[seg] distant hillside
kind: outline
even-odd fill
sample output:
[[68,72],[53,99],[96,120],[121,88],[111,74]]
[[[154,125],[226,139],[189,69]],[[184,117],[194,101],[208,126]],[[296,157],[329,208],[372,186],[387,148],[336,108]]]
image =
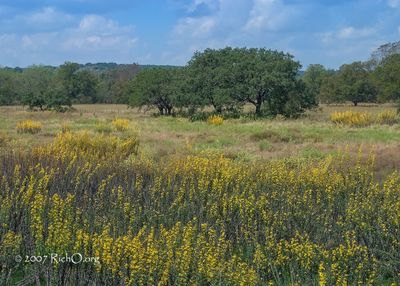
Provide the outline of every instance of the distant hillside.
[[116,69],[125,68],[131,66],[138,66],[139,70],[146,69],[157,68],[170,69],[179,68],[179,66],[165,65],[142,65],[135,63],[131,64],[127,64],[107,63],[86,63],[88,64],[81,65],[83,69],[87,69],[95,71],[100,73]]
[[[97,72],[97,73],[101,73],[121,68],[125,68],[131,66],[139,66],[139,69],[161,68],[166,69],[171,69],[178,68],[181,66],[165,65],[140,65],[136,63],[128,64],[106,63],[88,63],[84,64],[80,64],[81,69],[91,70]],[[6,70],[10,70],[18,72],[22,72],[25,68],[15,67],[14,68],[8,67],[0,67],[1,68]],[[56,69],[59,66],[45,66],[48,68]]]
[[139,65],[139,68],[142,69],[159,68],[167,69],[171,69],[180,68],[181,66],[165,65]]

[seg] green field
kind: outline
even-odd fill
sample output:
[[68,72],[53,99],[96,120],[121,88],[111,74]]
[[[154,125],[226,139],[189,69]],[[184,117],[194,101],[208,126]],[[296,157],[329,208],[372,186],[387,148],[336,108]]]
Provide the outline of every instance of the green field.
[[[323,106],[316,110],[310,111],[300,119],[271,119],[255,120],[246,118],[225,120],[224,124],[220,126],[213,126],[201,121],[192,122],[186,118],[174,117],[159,117],[153,116],[153,111],[146,112],[128,108],[124,105],[77,105],[74,112],[70,112],[63,114],[52,112],[33,112],[27,111],[21,107],[0,107],[0,131],[2,135],[8,137],[13,147],[22,146],[26,147],[49,142],[61,131],[63,123],[68,125],[73,132],[86,130],[99,133],[104,127],[106,132],[113,132],[111,123],[114,118],[124,118],[129,119],[136,130],[140,132],[141,151],[145,153],[156,160],[161,160],[168,156],[177,155],[183,156],[205,150],[215,150],[222,153],[231,158],[247,160],[267,160],[275,158],[289,158],[306,157],[319,158],[345,150],[356,157],[361,148],[363,154],[375,153],[377,160],[376,170],[380,172],[387,172],[400,167],[400,162],[396,156],[400,150],[400,125],[374,125],[363,128],[337,127],[329,119],[330,114],[335,111],[352,110],[376,114],[384,110],[396,110],[395,106],[389,105],[369,105],[354,107],[347,105],[339,105]],[[33,135],[17,134],[16,127],[18,122],[29,118],[43,123],[43,130],[39,134]]]
[[[331,123],[331,112],[352,110],[376,115],[396,108],[390,105],[350,106],[323,106],[297,119],[226,119],[220,126],[179,117],[158,116],[121,105],[76,105],[72,113],[30,112],[21,107],[0,107],[0,285],[316,285],[400,285],[400,197],[399,154],[400,126],[374,123],[365,127],[352,127]],[[37,132],[29,133],[19,125],[27,119],[38,123]],[[120,119],[122,127],[118,129],[114,119]],[[71,261],[72,256],[83,260]]]

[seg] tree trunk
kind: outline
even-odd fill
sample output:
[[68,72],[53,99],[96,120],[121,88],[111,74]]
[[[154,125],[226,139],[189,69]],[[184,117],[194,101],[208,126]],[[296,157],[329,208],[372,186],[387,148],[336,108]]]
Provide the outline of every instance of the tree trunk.
[[257,96],[256,103],[256,114],[257,116],[261,116],[262,115],[262,111],[261,109],[263,101],[263,94],[260,94],[260,92]]
[[261,116],[261,103],[257,101],[256,106],[256,111],[255,112],[257,116]]

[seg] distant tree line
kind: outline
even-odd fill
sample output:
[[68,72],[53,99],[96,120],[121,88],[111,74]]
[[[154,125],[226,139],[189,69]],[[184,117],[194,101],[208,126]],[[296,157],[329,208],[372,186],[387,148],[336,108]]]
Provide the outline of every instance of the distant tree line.
[[400,42],[384,44],[373,52],[370,59],[364,62],[360,61],[342,65],[337,71],[326,69],[321,65],[310,65],[307,69],[303,77],[305,83],[309,92],[321,103],[336,103],[351,102],[356,106],[361,102],[377,103],[400,101]]
[[129,81],[132,80],[139,71],[139,66],[136,64],[125,65],[109,64],[90,64],[82,65],[70,62],[67,62],[58,67],[44,66],[32,66],[23,69],[19,68],[0,68],[0,105],[24,105],[33,110],[49,110],[64,111],[70,108],[72,104],[83,103],[128,103],[128,97],[127,90]]
[[331,103],[352,102],[355,106],[363,102],[379,102],[398,101],[400,97],[400,42],[383,45],[373,52],[369,61],[342,65],[338,70],[331,70],[317,64],[309,66],[306,71],[302,73],[300,63],[290,54],[262,48],[241,48],[207,49],[202,52],[196,52],[184,67],[162,66],[150,66],[106,64],[92,64],[80,65],[76,63],[67,62],[58,67],[32,66],[24,69],[0,68],[0,105],[22,104],[37,110],[52,110],[63,111],[78,103],[114,103],[127,104],[132,107],[155,108],[160,115],[182,114],[195,118],[211,112],[228,116],[238,116],[243,114],[244,106],[253,106],[254,116],[275,116],[279,114],[288,117],[294,117],[321,103]]

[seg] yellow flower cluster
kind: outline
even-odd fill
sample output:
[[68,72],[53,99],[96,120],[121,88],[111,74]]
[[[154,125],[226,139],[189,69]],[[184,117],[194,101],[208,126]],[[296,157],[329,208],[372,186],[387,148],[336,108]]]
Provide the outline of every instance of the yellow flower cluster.
[[372,115],[366,112],[356,112],[349,110],[350,111],[340,112],[333,112],[330,116],[331,121],[337,125],[348,125],[354,127],[364,127],[370,125],[374,122]]
[[18,123],[16,127],[18,133],[27,133],[34,134],[39,133],[42,129],[42,125],[40,122],[31,120],[25,120],[18,122]]
[[378,124],[387,124],[391,125],[399,122],[399,118],[397,112],[393,110],[385,110],[379,113],[375,116],[369,113],[365,112],[357,112],[349,110],[344,112],[333,112],[330,116],[331,121],[337,125],[341,126],[346,125],[353,127],[363,127],[368,126],[375,123]]
[[128,130],[129,126],[129,120],[120,118],[115,118],[112,122],[112,124],[117,131],[123,132]]
[[397,112],[393,110],[386,110],[379,113],[378,112],[377,118],[377,122],[380,124],[386,124],[391,125],[395,124],[399,122],[399,116]]
[[222,125],[224,121],[223,117],[222,117],[218,115],[213,115],[209,117],[208,116],[207,122],[208,124],[213,125]]
[[[376,181],[371,167],[366,164],[349,165],[344,157],[332,157],[322,160],[277,160],[263,163],[235,161],[216,153],[203,153],[186,157],[172,158],[166,162],[155,162],[135,154],[137,139],[124,139],[111,136],[68,132],[58,136],[52,144],[14,155],[0,155],[0,244],[2,252],[11,253],[19,250],[22,254],[65,253],[80,253],[86,257],[98,257],[100,262],[81,265],[68,272],[62,265],[52,265],[57,269],[49,272],[54,283],[72,285],[89,277],[92,283],[106,285],[316,285],[386,285],[400,283],[398,272],[400,256],[400,174],[394,173],[381,182]],[[11,268],[1,269],[0,273],[15,271]],[[0,267],[8,267],[6,261],[0,261]],[[24,271],[30,272],[29,265],[24,265]],[[59,273],[67,271],[62,281]]]
[[119,158],[126,158],[133,154],[137,153],[138,146],[139,142],[136,136],[130,136],[125,138],[121,138],[114,136],[99,134],[94,135],[88,132],[81,132],[77,133],[67,132],[58,135],[54,141],[50,146],[39,147],[34,149],[33,152],[37,157],[50,156],[56,156],[60,158],[72,158],[73,162],[78,159],[96,159],[100,158],[104,159]]

